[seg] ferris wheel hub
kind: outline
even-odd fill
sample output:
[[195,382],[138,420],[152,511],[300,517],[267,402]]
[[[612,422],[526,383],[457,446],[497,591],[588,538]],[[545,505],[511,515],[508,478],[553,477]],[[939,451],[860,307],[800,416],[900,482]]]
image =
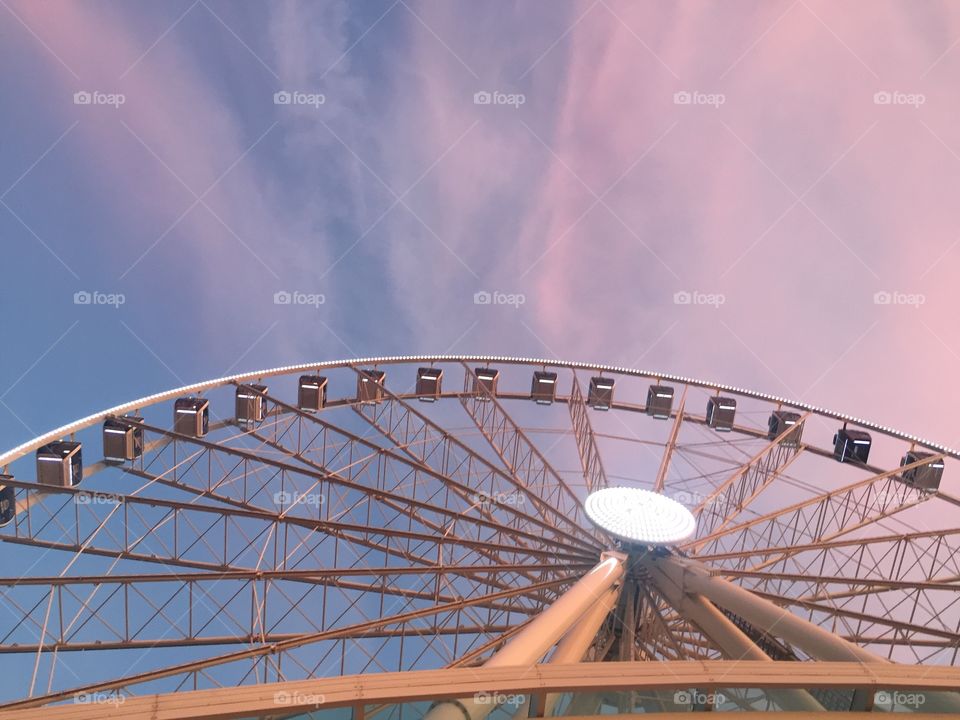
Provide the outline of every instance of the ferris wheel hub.
[[586,513],[593,523],[624,541],[652,545],[670,545],[681,542],[693,535],[696,527],[695,518],[689,510],[678,502],[662,494],[638,488],[622,487],[610,487],[593,492],[586,498],[585,507]]

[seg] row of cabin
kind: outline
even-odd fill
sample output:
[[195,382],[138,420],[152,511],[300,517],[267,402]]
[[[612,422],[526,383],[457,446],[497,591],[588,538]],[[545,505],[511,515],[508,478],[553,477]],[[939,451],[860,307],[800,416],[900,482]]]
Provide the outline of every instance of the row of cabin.
[[[67,487],[78,485],[83,477],[81,442],[57,440],[36,450],[37,480],[40,484]],[[103,424],[103,460],[109,464],[121,464],[139,458],[144,452],[142,418],[136,416],[108,417]],[[202,439],[210,430],[209,400],[201,397],[181,397],[174,401],[174,433]],[[919,488],[936,490],[939,486],[945,464],[932,453],[911,450],[901,459],[901,466],[916,465],[902,472],[903,481]],[[844,426],[833,437],[833,456],[838,462],[867,464],[872,442],[869,433]],[[235,397],[235,421],[240,424],[255,424],[265,420],[268,388],[260,384],[244,384],[237,387]],[[802,426],[800,413],[776,409],[769,417],[767,438],[788,447],[800,447]],[[327,378],[319,375],[302,375],[298,382],[297,409],[302,412],[317,412],[327,405]],[[715,395],[708,398],[705,419],[707,426],[721,432],[733,430],[737,406],[736,398]],[[383,401],[386,376],[383,370],[358,371],[356,400],[366,405]],[[674,388],[660,383],[649,386],[644,411],[653,418],[668,419],[673,415]],[[415,396],[421,401],[433,402],[441,398],[443,370],[432,366],[417,369]],[[614,379],[597,375],[591,378],[586,403],[596,410],[609,410],[614,404]],[[549,405],[556,399],[557,373],[539,369],[533,373],[530,398],[539,404]],[[473,370],[472,392],[481,400],[488,400],[498,394],[499,369],[479,367]],[[4,513],[4,498],[13,488],[0,487],[0,524]]]

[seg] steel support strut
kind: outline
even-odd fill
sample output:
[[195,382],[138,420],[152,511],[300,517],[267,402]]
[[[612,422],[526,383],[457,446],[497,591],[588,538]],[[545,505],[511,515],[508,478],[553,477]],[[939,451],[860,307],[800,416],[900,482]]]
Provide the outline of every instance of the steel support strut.
[[[564,654],[574,655],[579,648],[586,649],[581,642],[586,635],[587,625],[599,619],[594,611],[597,605],[607,605],[610,591],[624,578],[626,555],[609,552],[603,554],[600,563],[587,573],[487,661],[483,667],[503,667],[507,666],[530,667],[536,664],[549,649],[569,631],[576,637],[568,642]],[[435,705],[426,716],[426,720],[482,720],[497,706],[480,702],[475,698],[461,698],[456,700],[444,700]],[[577,631],[576,624],[579,619],[583,624],[581,631]]]
[[587,491],[591,492],[608,486],[608,482],[590,418],[587,402],[584,398],[574,371],[570,396],[568,404],[574,436],[581,462],[584,480]]
[[[549,660],[549,664],[564,664],[581,662],[594,641],[602,625],[616,605],[622,587],[613,587],[597,600],[594,604],[562,638]],[[543,699],[542,708],[537,709],[533,716],[541,717],[550,717],[561,696],[556,693],[549,693]],[[529,697],[517,710],[514,715],[515,720],[531,716],[530,707],[533,697]]]
[[[814,624],[795,615],[789,611],[713,573],[697,561],[673,556],[646,559],[647,567],[686,594],[699,594],[741,617],[756,628],[763,629],[799,648],[814,659],[838,662],[859,662],[867,664],[888,664],[887,660]],[[925,711],[960,713],[960,698],[931,697]]]
[[683,593],[701,595],[741,617],[756,628],[763,629],[799,648],[815,659],[834,661],[885,662],[887,661],[856,645],[845,640],[736,585],[721,577],[711,574],[710,570],[698,562],[674,556],[645,558],[646,566],[661,579],[667,579],[670,586],[677,588]]
[[[642,561],[657,589],[671,604],[676,611],[694,623],[729,657],[734,660],[774,662],[764,651],[703,595],[693,591],[684,583],[685,577],[682,572],[677,572],[670,558],[656,558],[648,555]],[[783,709],[790,711],[823,712],[824,708],[807,691],[798,689],[769,691],[769,697]]]

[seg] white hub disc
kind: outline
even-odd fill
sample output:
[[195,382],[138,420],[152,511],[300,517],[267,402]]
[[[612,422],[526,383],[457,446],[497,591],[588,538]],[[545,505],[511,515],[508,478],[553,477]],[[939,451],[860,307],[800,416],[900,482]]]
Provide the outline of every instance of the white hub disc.
[[695,518],[685,506],[664,495],[638,488],[612,487],[593,492],[587,498],[585,504],[586,515],[596,524],[624,541],[654,545],[668,545],[680,542],[690,537],[695,532]]

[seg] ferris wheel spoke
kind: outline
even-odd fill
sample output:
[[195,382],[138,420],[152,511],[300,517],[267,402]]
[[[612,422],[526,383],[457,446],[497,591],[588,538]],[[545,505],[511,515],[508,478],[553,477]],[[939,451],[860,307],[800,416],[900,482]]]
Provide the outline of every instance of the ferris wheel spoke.
[[[760,571],[724,571],[753,592],[765,592],[840,609],[867,610],[893,618],[907,618],[948,632],[960,625],[960,562],[955,548],[950,542],[960,531],[952,530],[886,536],[861,540],[838,541],[819,547],[798,548],[797,552]],[[904,646],[911,644],[905,639]]]
[[[809,619],[822,623],[824,618],[843,618],[843,632],[869,635],[879,630],[891,638],[896,638],[897,643],[890,643],[890,653],[897,649],[916,652],[916,641],[933,637],[957,645],[956,639],[960,634],[960,620],[958,614],[960,599],[960,588],[955,587],[944,592],[924,588],[913,590],[895,590],[874,595],[831,596],[822,594],[818,597],[798,597],[792,594],[798,605],[809,611]],[[872,618],[881,618],[885,621],[876,626],[872,624]],[[779,591],[769,596],[784,596]]]
[[533,592],[556,589],[577,579],[574,574],[564,577],[448,603],[442,603],[318,632],[300,634],[296,637],[215,656],[187,662],[70,689],[4,705],[5,709],[36,707],[84,693],[127,691],[137,686],[167,678],[208,672],[213,668],[254,659],[294,652],[306,646],[324,641],[366,637],[371,631],[397,626],[408,630],[401,637],[424,632],[411,629],[411,624],[422,619],[460,611],[464,608],[494,601],[516,598]]
[[[2,541],[55,550],[143,562],[193,570],[285,570],[327,548],[332,551],[334,563],[350,549],[348,543],[369,543],[397,554],[409,562],[416,557],[403,549],[420,547],[436,558],[441,548],[462,542],[452,538],[390,529],[280,517],[234,508],[214,508],[171,501],[119,495],[92,495],[71,489],[53,488],[42,492],[55,494],[57,499],[38,506],[27,500],[27,509],[0,536]],[[448,565],[453,573],[472,558],[479,563],[488,559],[477,556],[470,542],[456,554],[448,553],[442,564],[432,560],[424,563]],[[323,582],[306,574],[296,574],[291,579],[314,584]],[[15,482],[29,493],[39,492],[26,483]],[[257,548],[261,542],[268,551]],[[474,570],[466,577],[477,577]]]
[[684,390],[674,417],[674,421],[661,458],[661,462],[654,483],[654,491],[658,493],[663,492],[671,464],[672,457],[677,446],[678,437],[683,424],[684,416],[684,409],[688,387],[684,385]]
[[[672,463],[674,474],[671,484],[670,496],[686,505],[695,504],[712,492],[717,485],[729,476],[731,469],[730,461],[726,458],[714,459],[718,462],[722,462],[723,466],[718,469],[703,462],[701,454],[690,452],[689,445],[678,445],[675,449],[675,453]],[[680,471],[681,464],[687,466],[685,471]]]
[[[863,528],[930,499],[933,493],[906,484],[897,476],[911,465],[900,468],[880,473],[837,490],[828,491],[784,509],[723,529],[697,541],[704,550],[697,555],[718,557],[724,553],[742,551],[751,545],[763,547],[777,546],[781,548],[781,555],[795,554],[797,545],[833,540],[857,529]],[[776,557],[748,567],[742,559],[725,563],[732,569],[762,569],[777,562]]]
[[[817,615],[833,618],[843,625],[846,632],[868,632],[880,628],[888,628],[897,631],[903,646],[909,647],[913,636],[944,639],[956,644],[960,643],[960,634],[955,630],[924,625],[880,615],[782,595],[755,591],[758,596],[772,601],[782,606],[801,608],[808,611],[810,619]],[[821,627],[825,623],[820,622]],[[855,623],[855,629],[851,627]]]
[[[555,508],[574,524],[586,529],[591,527],[585,515],[581,501],[527,436],[494,395],[484,385],[479,384],[476,394],[466,391],[472,375],[469,366],[463,363],[466,372],[464,393],[460,396],[460,402],[488,443],[507,469],[521,485],[528,488],[538,496],[542,502]],[[599,535],[591,534],[598,549]]]
[[[491,514],[486,517],[475,517],[468,512],[477,502],[467,494],[465,487],[458,486],[462,510],[448,509],[449,501],[446,497],[446,490],[453,483],[446,476],[440,475],[423,466],[411,463],[401,457],[375,446],[369,446],[375,452],[367,456],[376,462],[368,467],[351,464],[350,481],[359,480],[372,475],[378,478],[396,477],[391,496],[379,491],[376,496],[381,502],[412,516],[415,511],[425,511],[453,519],[449,525],[426,521],[422,512],[417,512],[414,518],[435,530],[448,532],[457,525],[476,523],[488,531],[494,531],[498,540],[508,536],[522,549],[530,543],[568,549],[570,544],[561,540],[554,540],[533,532],[512,528]],[[300,459],[313,473],[320,473],[332,483],[355,489],[357,484],[342,483],[338,474],[303,455]],[[412,487],[415,491],[411,493],[404,492],[406,487]],[[350,438],[352,443],[360,438]],[[288,450],[277,445],[278,449]]]
[[670,646],[665,646],[662,642],[654,648],[656,654],[654,659],[700,660],[723,657],[723,653],[712,644],[700,628],[680,617],[676,616],[665,619],[667,630],[677,644],[676,651]]
[[[461,538],[448,533],[442,536],[432,535],[428,533],[392,529],[387,518],[372,534],[366,531],[371,527],[360,518],[355,523],[333,522],[295,516],[268,515],[291,520],[307,520],[305,527],[323,531],[328,536],[343,542],[346,547],[354,546],[365,551],[375,551],[423,566],[435,565],[436,550],[447,548],[446,560],[456,561],[458,557],[449,551],[460,544],[488,558],[491,552],[491,548],[510,553],[517,548],[488,542],[472,541],[460,542]],[[234,501],[230,498],[207,492],[202,492],[188,485],[177,484],[161,479],[160,482],[190,492],[194,492],[205,498],[218,500],[229,506],[247,509],[258,513],[263,512],[260,507]],[[301,548],[309,543],[312,534],[305,532],[298,542],[291,541],[285,552],[284,558],[302,562],[305,558]],[[395,512],[395,519],[407,515],[402,507]],[[542,556],[557,557],[556,554],[541,553]],[[314,548],[308,548],[307,554],[314,555]],[[198,504],[190,507],[206,507]],[[512,553],[516,560],[519,554]],[[395,539],[399,541],[391,543]]]
[[[456,574],[455,568],[396,574],[381,568],[378,581],[365,583],[347,580],[352,571],[298,573],[249,571],[160,575],[156,574],[34,578],[22,583],[18,578],[0,579],[0,600],[20,613],[23,621],[0,640],[0,653],[63,652],[275,642],[329,626],[334,619],[321,612],[303,612],[302,607],[326,608],[327,588],[336,588],[349,597],[397,597],[445,603],[455,602],[458,596],[436,591],[435,576]],[[525,614],[535,613],[535,608],[493,602],[476,607]],[[458,579],[454,589],[463,594],[481,589],[479,585]],[[291,585],[299,576],[313,582],[313,586]],[[54,624],[43,623],[47,616],[59,619]],[[258,599],[271,597],[270,606]]]
[[[898,634],[894,633],[889,635],[877,635],[863,634],[841,635],[844,639],[864,646],[868,645],[883,646],[901,646],[905,644],[904,639]],[[913,648],[931,648],[935,651],[951,651],[955,657],[958,648],[957,643],[948,639],[939,639],[917,638],[910,638],[909,645]],[[947,663],[955,666],[957,662],[956,657]]]
[[692,659],[683,636],[675,632],[666,619],[665,612],[670,606],[655,589],[646,586],[642,588],[644,602],[644,616],[637,634],[637,641],[642,649],[647,660],[656,660],[662,658],[667,658],[677,660]]
[[580,459],[583,476],[587,492],[591,492],[608,487],[608,483],[601,455],[596,440],[596,436],[589,416],[588,405],[582,393],[576,373],[574,371],[571,391],[568,401],[568,407],[575,440]]
[[[724,575],[737,578],[748,578],[759,582],[749,584],[751,588],[783,594],[796,591],[799,598],[814,601],[860,597],[867,594],[895,592],[906,590],[913,592],[919,590],[943,590],[960,593],[960,576],[954,575],[951,580],[893,580],[882,577],[856,577],[843,575],[797,574],[762,571],[725,571]],[[848,588],[845,590],[829,591],[825,588],[833,585]]]
[[446,668],[468,667],[479,663],[480,659],[486,655],[496,650],[528,626],[533,619],[532,617],[513,626],[473,648],[465,648],[464,652],[458,654],[456,659],[447,664]]
[[[190,437],[146,425],[141,426],[149,432],[175,436],[174,457],[179,444],[202,447],[211,458],[226,459],[220,466],[227,469],[222,476],[212,472],[214,465],[210,462],[203,464],[207,470],[191,486],[181,474],[174,481],[159,474],[160,481],[188,491],[199,491],[203,496],[248,509],[291,519],[321,523],[314,517],[322,512],[331,513],[330,504],[319,499],[315,502],[297,501],[313,497],[327,498],[330,488],[341,488],[365,499],[365,504],[352,507],[356,525],[368,525],[375,514],[400,511],[422,526],[425,519],[434,517],[432,530],[444,523],[444,538],[475,547],[486,545],[518,555],[526,553],[533,557],[551,554],[545,547],[552,545],[557,549],[553,554],[560,557],[569,555],[564,544],[533,536],[529,540],[537,540],[540,547],[523,549],[511,543],[512,538],[499,523],[468,515],[440,504],[418,500],[386,487],[388,475],[381,465],[384,460],[378,455],[360,467],[352,466],[347,477],[342,477],[324,468],[301,467],[276,458],[263,458],[236,447],[225,447],[203,439]],[[453,532],[458,526],[472,529],[478,540],[461,539]],[[265,471],[273,473],[270,484],[261,477],[254,481],[249,477]],[[286,507],[280,512],[266,507],[272,490],[274,507]],[[217,494],[214,490],[233,493],[229,495]]]
[[782,442],[792,433],[798,434],[809,412],[734,471],[726,480],[721,483],[692,510],[698,520],[697,534],[701,538],[688,544],[687,549],[696,552],[703,544],[702,538],[708,537],[730,525],[761,493],[781,476],[801,453],[803,447],[798,443],[786,443]]
[[[300,539],[290,536],[280,563],[288,569],[311,559],[319,564],[325,560],[316,554],[328,536],[334,538],[333,563],[339,567],[344,567],[338,558],[351,551],[357,563],[363,559],[353,548],[362,549],[365,553],[378,552],[416,564],[413,568],[438,566],[450,568],[454,572],[460,569],[458,563],[475,560],[474,554],[489,562],[495,548],[501,554],[510,554],[511,547],[492,545],[488,542],[478,545],[467,543],[472,549],[466,552],[457,548],[459,538],[448,533],[440,535],[390,529],[391,523],[388,518],[381,524],[384,529],[371,534],[365,531],[371,526],[362,522],[352,525],[339,522],[323,522],[317,526],[326,533],[318,543],[312,532],[302,532]],[[538,560],[512,565],[518,576],[530,578],[533,573],[544,571],[556,574],[557,566],[552,563],[544,565],[537,564],[544,558],[563,561],[564,567],[583,567],[592,563],[561,554],[542,552]],[[501,589],[511,586],[489,577],[486,584]],[[514,561],[519,563],[520,554],[512,553]],[[390,542],[397,538],[404,542]],[[397,518],[404,514],[397,511]]]
[[[397,518],[404,516],[427,529],[443,536],[458,537],[450,534],[456,527],[456,522],[445,524],[433,521],[402,503],[393,502],[379,497],[381,503],[395,511]],[[518,555],[535,543],[534,553],[541,553],[545,550],[540,545],[551,545],[556,548],[568,549],[561,543],[541,543],[536,536],[528,536],[524,533],[503,532],[489,536],[490,540],[502,543],[507,535],[515,545],[514,549]],[[508,549],[507,545],[484,547],[476,550],[493,563],[501,560],[499,553]],[[443,486],[435,488],[433,496],[423,498],[423,502],[431,508],[436,507],[434,503],[436,495],[447,495]],[[371,497],[367,495],[362,499],[357,499],[349,509],[356,511]],[[491,514],[487,519],[487,527],[501,527]],[[308,461],[303,461],[318,472],[324,472],[323,468]],[[566,552],[553,551],[554,557],[569,557]],[[440,504],[439,498],[435,503]],[[412,481],[416,485],[416,478]]]
[[930,608],[953,606],[960,591],[960,557],[952,540],[960,534],[960,529],[945,531],[931,531],[857,539],[840,540],[797,547],[795,553],[783,557],[781,549],[759,549],[757,554],[743,557],[754,562],[772,552],[779,560],[762,571],[723,571],[751,590],[772,593],[844,607],[860,600],[862,607],[884,607],[887,614],[914,617],[930,614],[932,622],[940,622],[939,613],[932,613]]
[[[353,405],[353,410],[399,449],[418,463],[426,466],[457,483],[472,495],[483,494],[484,503],[511,512],[515,519],[525,521],[564,540],[588,548],[596,548],[596,540],[580,526],[572,522],[533,490],[513,475],[504,472],[400,397],[384,387],[384,400],[379,404]],[[521,511],[521,500],[532,504],[540,517],[535,517]]]
[[721,612],[708,600],[702,596],[685,595],[680,588],[661,578],[654,578],[651,587],[660,601],[659,607],[672,634],[679,641],[687,659],[702,659],[713,656],[737,660],[764,657],[755,638],[749,637],[743,624],[736,628],[732,618]]
[[[914,553],[900,568],[907,569],[915,562],[948,563],[947,557],[956,556],[949,541],[956,538],[960,544],[960,527],[946,530],[931,530],[900,534],[892,534],[853,538],[844,538],[828,541],[798,544],[791,548],[796,551],[790,558],[782,558],[783,568],[793,558],[802,558],[802,553],[815,552],[831,555],[824,561],[835,566],[841,563],[858,562],[857,557],[868,551],[876,555],[886,557],[892,565],[903,561],[902,556]],[[698,559],[716,561],[748,559],[758,563],[760,559],[775,557],[779,559],[784,549],[778,546],[760,546],[750,549],[714,554],[697,554]],[[769,570],[774,571],[777,566],[770,566]],[[873,546],[880,546],[876,551]]]
[[[471,511],[481,513],[478,521],[488,528],[495,527],[506,535],[510,535],[519,546],[524,547],[531,543],[538,545],[549,542],[558,547],[569,548],[571,541],[583,546],[578,539],[557,531],[554,527],[520,511],[517,505],[494,492],[478,494],[478,485],[472,484],[469,478],[463,478],[436,470],[416,457],[409,458],[373,444],[362,438],[279,402],[280,408],[297,414],[297,422],[320,425],[320,431],[305,443],[301,440],[295,449],[273,439],[263,438],[264,443],[294,458],[311,470],[329,475],[331,468],[313,460],[310,451],[317,443],[324,447],[338,435],[344,436],[347,443],[355,443],[369,450],[367,457],[377,462],[370,471],[377,475],[397,478],[392,490],[399,493],[406,487],[415,489],[411,495],[417,496],[431,508],[450,504],[447,490],[452,490],[459,499],[459,505],[465,509],[456,518],[473,518]],[[551,531],[551,538],[544,538],[543,530]],[[305,437],[303,432],[297,432],[297,438]],[[426,492],[433,492],[429,497],[423,497]],[[360,467],[351,462],[350,468]],[[436,529],[447,530],[437,524]]]
[[[143,453],[144,456],[151,456],[160,452],[173,441],[171,438],[163,437],[159,437],[144,444]],[[100,461],[89,465],[84,468],[84,481],[109,468],[115,466],[105,461]],[[211,431],[215,432],[217,430],[228,425],[224,422],[219,428],[211,425]]]

